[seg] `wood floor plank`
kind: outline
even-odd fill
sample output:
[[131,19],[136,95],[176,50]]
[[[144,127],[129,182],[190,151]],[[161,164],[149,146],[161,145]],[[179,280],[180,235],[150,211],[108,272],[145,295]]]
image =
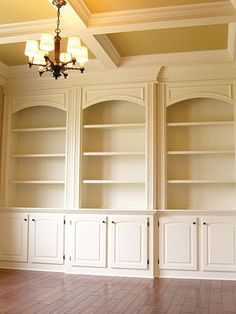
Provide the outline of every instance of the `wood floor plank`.
[[67,275],[62,273],[58,273],[12,270],[0,270],[0,314],[95,314],[110,314],[114,313],[135,314],[153,313],[164,314],[236,314],[236,281],[171,279],[155,278],[157,279],[126,278],[91,276]]

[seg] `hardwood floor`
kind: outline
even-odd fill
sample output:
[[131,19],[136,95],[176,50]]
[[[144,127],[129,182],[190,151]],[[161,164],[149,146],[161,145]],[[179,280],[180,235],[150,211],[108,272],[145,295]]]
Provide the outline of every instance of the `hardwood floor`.
[[37,313],[41,314],[54,313],[58,314],[87,313],[126,313],[124,314],[144,313],[177,314],[181,313],[208,314],[229,314],[236,313],[236,281],[185,280],[173,279],[145,279],[90,276],[68,275],[61,273],[56,273],[10,270],[0,270],[0,313],[21,314]]

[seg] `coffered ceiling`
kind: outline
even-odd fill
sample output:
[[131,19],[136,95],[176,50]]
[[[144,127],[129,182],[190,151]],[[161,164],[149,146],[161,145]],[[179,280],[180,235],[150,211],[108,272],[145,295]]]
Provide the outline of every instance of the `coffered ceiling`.
[[[85,45],[89,48],[90,53],[89,57],[92,63],[96,60],[106,68],[118,68],[128,64],[132,65],[151,62],[155,64],[165,65],[171,62],[195,63],[200,61],[204,62],[233,61],[235,53],[236,0],[108,0],[67,0],[67,5],[61,9],[62,19],[62,37],[74,35],[80,36]],[[54,32],[56,19],[56,11],[50,0],[24,0],[24,2],[13,0],[1,0],[0,21],[0,61],[9,66],[16,65],[23,65],[27,63],[27,59],[24,55],[24,44],[27,39],[39,39],[41,32]]]

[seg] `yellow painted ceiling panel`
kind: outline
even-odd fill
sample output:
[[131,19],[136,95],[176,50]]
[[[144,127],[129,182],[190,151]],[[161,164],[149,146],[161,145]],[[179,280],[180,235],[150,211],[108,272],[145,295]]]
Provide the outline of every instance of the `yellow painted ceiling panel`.
[[52,18],[56,18],[56,12],[55,10],[48,0],[42,0],[38,1],[34,0],[25,0],[21,1],[17,0],[1,0],[0,7],[0,24],[4,24],[20,22],[43,19]]
[[144,31],[131,32],[112,34],[107,35],[122,57],[129,56],[162,53],[185,52],[204,50],[223,49],[227,48],[227,38],[228,24],[223,24],[221,25],[214,25],[204,26],[188,27],[169,29],[164,29]]
[[[24,54],[25,46],[25,42],[19,42],[21,43],[5,44],[1,44],[0,47],[0,61],[10,66],[15,65],[22,65],[26,64],[27,66],[28,59]],[[67,40],[62,38],[62,42],[61,51],[66,51]],[[93,59],[94,55],[89,51],[89,59]]]
[[85,3],[89,9],[92,13],[102,13],[107,12],[127,10],[140,9],[159,7],[169,6],[186,5],[193,4],[210,3],[223,1],[221,0],[118,0],[109,0],[105,1],[93,0],[84,0]]

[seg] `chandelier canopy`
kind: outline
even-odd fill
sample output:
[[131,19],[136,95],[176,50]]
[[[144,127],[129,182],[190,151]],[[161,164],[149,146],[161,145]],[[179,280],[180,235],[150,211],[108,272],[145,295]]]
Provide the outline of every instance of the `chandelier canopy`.
[[[25,50],[25,55],[28,56],[28,64],[30,68],[34,65],[38,66],[38,70],[40,77],[45,72],[51,72],[53,77],[57,79],[63,75],[65,79],[68,75],[68,70],[79,70],[82,74],[84,70],[84,65],[88,60],[88,51],[87,47],[81,45],[80,38],[78,37],[69,37],[67,45],[67,52],[60,52],[61,39],[60,35],[61,31],[60,26],[60,10],[62,6],[66,5],[66,0],[53,0],[52,2],[57,8],[57,25],[55,31],[55,35],[49,34],[42,34],[41,37],[40,43],[36,40],[27,40]],[[50,51],[54,51],[54,56],[53,60],[50,59],[49,54]]]

